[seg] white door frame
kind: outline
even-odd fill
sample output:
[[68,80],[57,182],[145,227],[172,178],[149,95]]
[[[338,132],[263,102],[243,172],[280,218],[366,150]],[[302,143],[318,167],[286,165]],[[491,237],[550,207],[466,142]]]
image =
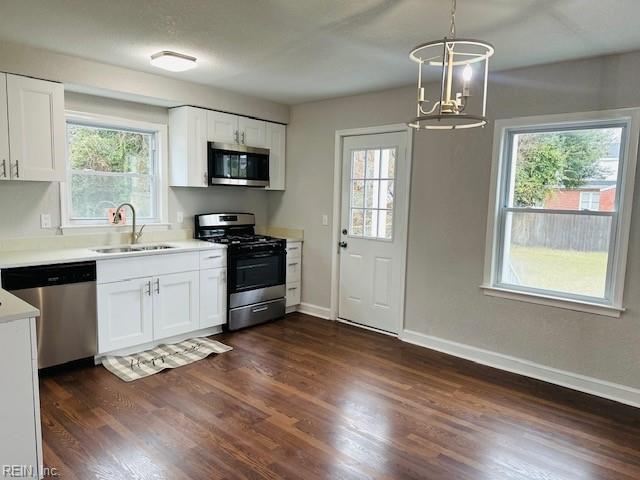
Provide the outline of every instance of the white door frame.
[[402,332],[404,324],[405,306],[406,265],[408,241],[408,229],[410,206],[410,199],[413,141],[413,135],[414,129],[404,124],[394,124],[382,126],[337,130],[335,136],[334,178],[333,193],[332,251],[331,274],[331,297],[330,320],[338,320],[338,310],[340,266],[338,248],[340,237],[341,220],[342,168],[343,141],[345,137],[367,135],[402,132],[407,132],[406,158],[404,171],[405,183],[407,187],[402,194],[407,206],[403,218],[397,219],[396,225],[405,230],[405,244],[401,249],[401,256],[400,260],[403,273],[400,280],[400,290],[401,294],[400,309],[401,314],[398,320],[397,331]]

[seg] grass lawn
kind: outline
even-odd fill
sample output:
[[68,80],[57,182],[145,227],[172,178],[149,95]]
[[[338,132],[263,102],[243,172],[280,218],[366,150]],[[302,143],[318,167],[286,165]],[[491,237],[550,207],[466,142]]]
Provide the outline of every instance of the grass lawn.
[[511,246],[511,264],[520,281],[521,285],[544,289],[568,292],[576,294],[600,297],[604,296],[608,252],[582,252],[567,250],[557,250],[545,248]]

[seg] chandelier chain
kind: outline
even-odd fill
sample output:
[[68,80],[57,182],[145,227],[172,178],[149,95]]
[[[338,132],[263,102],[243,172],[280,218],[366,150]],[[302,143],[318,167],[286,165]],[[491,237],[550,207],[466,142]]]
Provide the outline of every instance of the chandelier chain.
[[451,19],[450,30],[449,34],[452,39],[455,38],[456,31],[455,18],[457,4],[457,0],[452,0],[451,13]]

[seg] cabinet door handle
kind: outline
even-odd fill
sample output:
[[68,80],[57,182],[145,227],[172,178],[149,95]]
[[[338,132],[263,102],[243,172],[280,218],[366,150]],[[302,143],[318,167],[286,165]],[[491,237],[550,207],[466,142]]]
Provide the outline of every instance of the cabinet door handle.
[[155,281],[156,290],[156,294],[159,294],[160,292],[160,281],[158,277]]
[[204,185],[207,185],[208,187],[208,176],[207,172],[204,172],[203,175],[203,181]]
[[238,144],[240,143],[239,136],[239,132],[240,131],[236,130],[234,132],[234,137],[236,144]]
[[151,281],[148,281],[146,284],[145,294],[148,294],[146,295],[151,296]]
[[244,130],[242,133],[242,143],[245,144],[246,144],[246,138],[245,138],[246,136]]
[[6,163],[6,159],[4,159],[2,160],[3,178],[7,178]]
[[15,163],[16,173],[16,178],[18,178],[20,177],[19,162],[17,159]]

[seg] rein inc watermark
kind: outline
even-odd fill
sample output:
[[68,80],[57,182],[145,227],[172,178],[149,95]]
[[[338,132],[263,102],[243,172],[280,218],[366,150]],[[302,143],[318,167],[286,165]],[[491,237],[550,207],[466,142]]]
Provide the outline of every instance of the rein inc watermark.
[[60,475],[58,471],[55,467],[44,467],[39,469],[31,465],[1,465],[0,471],[1,478],[36,478],[59,477]]

